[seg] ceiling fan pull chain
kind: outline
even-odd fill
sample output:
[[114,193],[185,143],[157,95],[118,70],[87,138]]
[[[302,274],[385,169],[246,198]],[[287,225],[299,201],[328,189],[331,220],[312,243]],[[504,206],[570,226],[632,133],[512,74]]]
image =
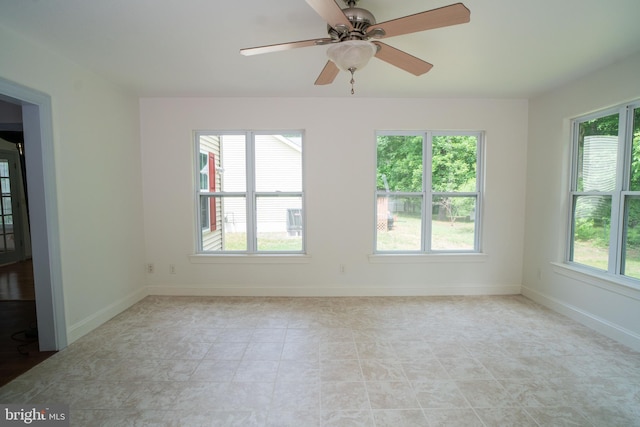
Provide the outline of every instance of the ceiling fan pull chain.
[[355,84],[354,76],[355,68],[351,68],[347,69],[349,70],[351,74],[351,78],[350,82],[351,86],[351,93],[353,96],[355,92],[354,89],[354,82]]

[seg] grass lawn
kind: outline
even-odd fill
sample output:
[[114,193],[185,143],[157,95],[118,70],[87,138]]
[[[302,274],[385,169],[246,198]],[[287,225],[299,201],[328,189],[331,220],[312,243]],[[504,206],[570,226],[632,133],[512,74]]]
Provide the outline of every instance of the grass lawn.
[[[392,230],[378,232],[377,238],[378,250],[393,250],[416,251],[421,250],[421,221],[418,217],[397,215],[396,219]],[[475,223],[466,222],[432,221],[432,250],[473,250]],[[296,251],[302,249],[302,240],[300,236],[289,236],[285,233],[260,233],[258,242],[259,250],[264,251]],[[225,250],[232,250],[242,251],[246,250],[246,233],[225,233]]]
[[[608,247],[597,246],[588,241],[576,241],[574,245],[574,261],[579,263],[606,271],[608,268]],[[640,250],[636,249],[631,249],[626,252],[625,269],[625,276],[640,279]]]
[[[290,236],[285,232],[279,233],[259,233],[258,238],[258,249],[261,251],[300,251],[302,248],[302,240],[301,236]],[[225,250],[234,251],[244,251],[247,249],[246,240],[246,233],[242,232],[237,232],[235,233],[225,233]]]
[[[421,219],[418,217],[397,215],[391,230],[382,231],[378,231],[377,236],[377,249],[382,251],[387,250],[397,250],[416,251],[421,249]],[[475,223],[469,222],[432,221],[432,242],[431,246],[433,250],[473,250],[474,246],[474,235]]]

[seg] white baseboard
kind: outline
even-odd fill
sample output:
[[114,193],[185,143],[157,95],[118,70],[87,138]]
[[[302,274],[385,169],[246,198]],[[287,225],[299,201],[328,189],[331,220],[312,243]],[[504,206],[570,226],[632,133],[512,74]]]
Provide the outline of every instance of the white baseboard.
[[357,287],[349,286],[303,287],[265,287],[221,286],[211,287],[187,286],[147,286],[148,295],[187,296],[247,296],[310,297],[338,297],[361,296],[441,296],[464,295],[516,295],[521,293],[521,285],[485,286],[470,285],[466,286],[455,286],[439,285],[441,286],[403,287]]
[[522,285],[522,294],[536,302],[581,323],[586,326],[637,351],[640,351],[640,336],[634,332],[572,305]]
[[107,306],[95,313],[68,327],[67,332],[68,344],[70,344],[130,307],[148,295],[147,289],[144,287],[139,290]]

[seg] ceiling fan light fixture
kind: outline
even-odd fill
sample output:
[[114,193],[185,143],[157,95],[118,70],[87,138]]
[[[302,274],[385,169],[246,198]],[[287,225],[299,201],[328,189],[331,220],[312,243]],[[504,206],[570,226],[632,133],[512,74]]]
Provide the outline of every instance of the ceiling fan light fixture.
[[377,48],[375,44],[369,41],[363,40],[348,40],[333,44],[327,49],[327,55],[342,71],[352,71],[362,69],[377,52]]

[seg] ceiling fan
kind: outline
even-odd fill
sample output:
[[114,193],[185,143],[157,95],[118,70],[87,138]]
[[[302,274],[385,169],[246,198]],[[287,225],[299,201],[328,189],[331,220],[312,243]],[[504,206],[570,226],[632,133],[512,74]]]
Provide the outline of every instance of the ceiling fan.
[[333,0],[305,0],[327,23],[329,37],[241,49],[240,53],[246,56],[320,45],[331,45],[327,51],[328,61],[316,80],[315,85],[331,84],[341,69],[351,73],[352,95],[354,81],[353,76],[354,72],[364,67],[373,56],[417,76],[421,75],[429,71],[434,65],[377,40],[381,39],[459,24],[470,22],[470,12],[462,3],[458,3],[376,24],[374,15],[366,9],[355,7],[359,0],[344,0],[348,8],[343,9]]

